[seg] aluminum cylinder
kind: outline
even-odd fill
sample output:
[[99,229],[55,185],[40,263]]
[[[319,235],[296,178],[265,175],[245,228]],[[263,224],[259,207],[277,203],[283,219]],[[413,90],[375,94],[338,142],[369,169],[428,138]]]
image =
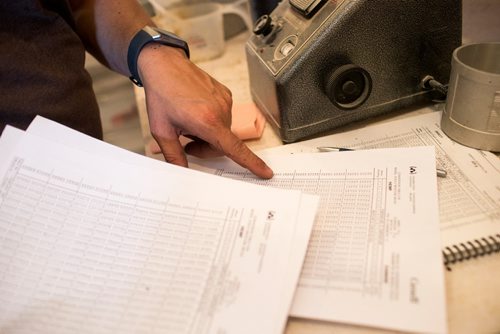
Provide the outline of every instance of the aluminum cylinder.
[[451,71],[447,97],[441,121],[441,128],[450,138],[461,144],[478,149],[499,152],[500,148],[500,43],[480,43],[464,45],[455,49],[452,56]]

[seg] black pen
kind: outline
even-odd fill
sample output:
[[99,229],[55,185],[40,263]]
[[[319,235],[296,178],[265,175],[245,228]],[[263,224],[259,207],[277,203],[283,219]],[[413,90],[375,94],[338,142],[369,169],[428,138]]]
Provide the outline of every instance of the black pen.
[[346,148],[334,147],[326,147],[322,146],[324,147],[317,147],[317,149],[321,152],[334,152],[349,151],[353,151],[353,149]]
[[[335,147],[325,146],[317,147],[317,149],[321,152],[335,152],[350,151],[354,151],[354,150],[349,148]],[[436,172],[438,177],[440,177],[445,178],[447,175],[447,171],[443,169],[437,168],[436,167]]]

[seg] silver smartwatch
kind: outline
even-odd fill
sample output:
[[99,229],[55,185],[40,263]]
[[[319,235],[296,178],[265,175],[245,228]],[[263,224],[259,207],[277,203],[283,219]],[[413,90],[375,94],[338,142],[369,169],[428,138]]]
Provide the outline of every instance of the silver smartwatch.
[[130,78],[133,83],[142,88],[142,82],[138,74],[137,63],[138,57],[143,47],[149,43],[157,43],[169,46],[183,49],[189,59],[190,54],[187,42],[172,33],[156,27],[146,26],[138,32],[132,39],[129,46],[127,56],[128,67],[131,75]]

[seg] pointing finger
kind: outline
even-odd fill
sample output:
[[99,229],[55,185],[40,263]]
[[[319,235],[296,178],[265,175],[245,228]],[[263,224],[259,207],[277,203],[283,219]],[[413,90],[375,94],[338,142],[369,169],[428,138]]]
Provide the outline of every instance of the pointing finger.
[[243,167],[246,168],[259,177],[266,179],[272,178],[273,172],[270,167],[268,167],[266,163],[256,155],[239,139],[230,131],[228,129],[226,133],[220,135],[215,146],[226,155],[234,161]]

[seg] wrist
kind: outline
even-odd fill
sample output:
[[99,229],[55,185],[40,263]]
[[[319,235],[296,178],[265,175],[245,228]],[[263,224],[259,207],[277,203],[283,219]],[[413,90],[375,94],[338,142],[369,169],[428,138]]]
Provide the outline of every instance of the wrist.
[[[163,70],[170,71],[179,66],[179,62],[189,61],[184,51],[178,48],[168,46],[155,43],[150,43],[143,48],[139,55],[137,62],[137,66],[138,74],[141,79],[141,85],[150,77],[159,73],[168,73]],[[162,66],[161,70],[158,66]]]

